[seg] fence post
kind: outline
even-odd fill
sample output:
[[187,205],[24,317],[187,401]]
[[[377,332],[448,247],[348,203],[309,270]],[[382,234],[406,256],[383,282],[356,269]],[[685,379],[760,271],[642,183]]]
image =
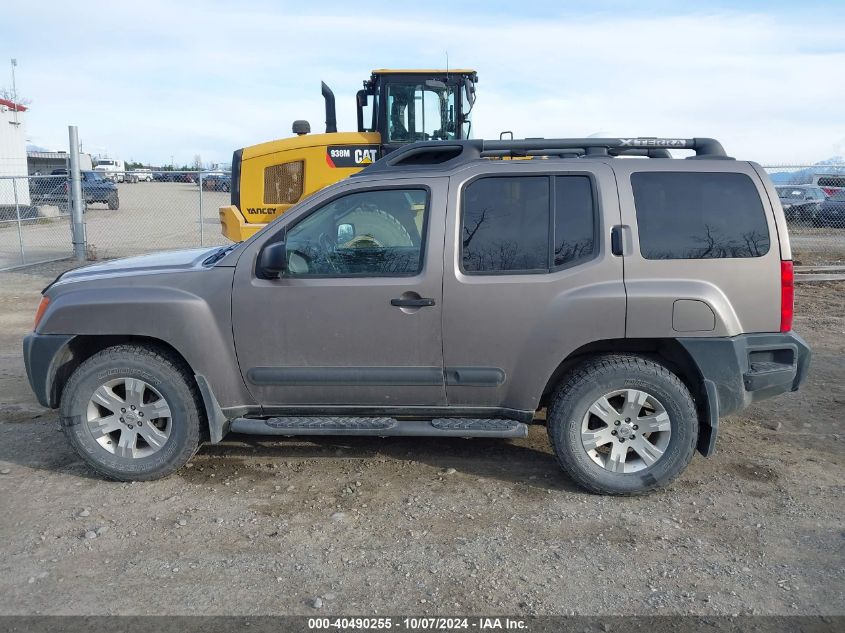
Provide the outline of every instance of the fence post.
[[17,226],[19,241],[19,246],[21,261],[23,265],[25,262],[25,252],[22,231],[22,226],[19,201],[17,191],[16,178],[12,178],[14,202],[16,211]]
[[69,126],[69,146],[71,186],[70,196],[71,202],[71,213],[72,239],[74,255],[77,261],[85,261],[87,256],[86,229],[83,214],[83,200],[79,159],[78,131],[76,126]]
[[203,175],[201,171],[198,176],[199,188],[199,223],[200,229],[200,247],[204,246],[204,238],[203,215]]

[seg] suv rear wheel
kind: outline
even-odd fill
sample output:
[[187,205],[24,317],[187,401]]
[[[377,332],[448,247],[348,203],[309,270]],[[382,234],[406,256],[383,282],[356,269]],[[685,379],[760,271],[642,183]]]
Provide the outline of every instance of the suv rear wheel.
[[63,430],[74,449],[94,470],[107,477],[123,481],[155,479],[169,475],[185,464],[198,449],[200,427],[199,398],[193,378],[182,365],[159,350],[137,345],[120,345],[101,351],[80,365],[73,373],[63,391],[60,408]]
[[665,486],[681,473],[692,459],[698,436],[698,420],[694,402],[684,383],[663,365],[637,355],[608,355],[589,360],[572,371],[561,384],[549,408],[548,433],[561,467],[576,482],[590,491],[603,494],[636,494]]

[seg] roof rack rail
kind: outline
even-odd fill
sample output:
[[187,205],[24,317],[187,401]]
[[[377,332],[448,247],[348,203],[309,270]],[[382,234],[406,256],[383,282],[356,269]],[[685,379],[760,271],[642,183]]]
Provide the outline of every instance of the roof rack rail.
[[587,157],[642,156],[652,158],[671,158],[670,149],[683,150],[694,150],[696,158],[729,159],[721,143],[713,138],[691,138],[687,139],[646,137],[626,138],[507,139],[489,140],[480,139],[447,141],[428,141],[409,144],[380,159],[358,173],[368,173],[405,168],[429,167],[435,169],[447,169],[463,163],[481,158],[524,157]]

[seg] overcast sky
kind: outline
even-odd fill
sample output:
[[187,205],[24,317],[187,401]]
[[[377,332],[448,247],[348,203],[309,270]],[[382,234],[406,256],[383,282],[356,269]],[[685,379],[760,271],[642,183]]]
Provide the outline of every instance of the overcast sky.
[[32,102],[25,122],[30,143],[52,149],[67,147],[67,124],[78,124],[85,151],[153,163],[188,163],[198,153],[206,161],[229,161],[233,149],[289,135],[292,120],[305,117],[320,132],[324,121],[319,85],[325,79],[337,96],[339,130],[355,129],[354,95],[373,67],[444,67],[448,50],[450,67],[473,67],[479,72],[478,99],[474,112],[474,137],[497,137],[501,130],[513,130],[516,136],[572,137],[599,133],[610,136],[712,136],[722,140],[730,155],[766,163],[805,163],[845,153],[845,1],[695,2],[636,1],[534,2],[527,0],[500,2],[249,2],[165,2],[146,0],[139,2],[5,2],[0,29],[0,87],[11,85],[8,60],[16,56],[18,93]]

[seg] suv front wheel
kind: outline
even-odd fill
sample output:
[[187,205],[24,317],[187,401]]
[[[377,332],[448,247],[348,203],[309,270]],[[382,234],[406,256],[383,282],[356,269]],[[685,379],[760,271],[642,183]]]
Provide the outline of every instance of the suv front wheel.
[[73,373],[63,391],[60,408],[63,430],[73,448],[97,472],[109,478],[123,481],[155,479],[169,475],[184,465],[195,453],[198,447],[200,428],[199,398],[194,380],[188,370],[162,350],[139,345],[120,345],[103,350],[81,364]]
[[549,408],[548,431],[558,461],[565,472],[576,482],[590,491],[602,494],[636,494],[665,486],[681,473],[692,459],[698,436],[698,420],[695,405],[688,389],[678,377],[663,365],[637,355],[609,355],[594,358],[575,368],[560,385]]

